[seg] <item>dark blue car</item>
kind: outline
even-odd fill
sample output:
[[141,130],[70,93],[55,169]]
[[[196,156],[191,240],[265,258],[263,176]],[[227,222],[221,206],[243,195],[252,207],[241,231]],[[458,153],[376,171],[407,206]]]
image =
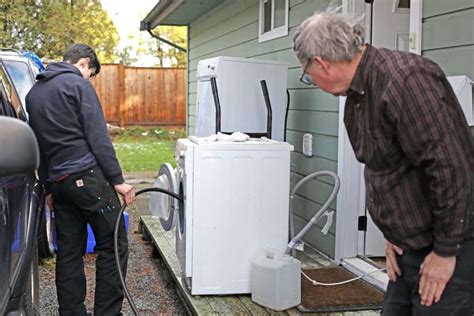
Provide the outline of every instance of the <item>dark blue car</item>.
[[0,154],[1,158],[0,183],[0,315],[11,313],[22,313],[28,315],[39,314],[38,309],[39,304],[38,291],[39,286],[38,277],[38,254],[42,257],[48,257],[53,255],[52,241],[53,237],[52,213],[45,206],[45,199],[43,190],[36,177],[35,168],[16,170],[20,172],[8,172],[12,164],[14,169],[29,159],[33,159],[30,151],[37,150],[37,144],[26,144],[22,134],[16,130],[15,124],[11,125],[11,120],[27,126],[28,115],[25,110],[25,97],[35,81],[35,75],[39,71],[31,59],[16,51],[1,49],[0,54]]

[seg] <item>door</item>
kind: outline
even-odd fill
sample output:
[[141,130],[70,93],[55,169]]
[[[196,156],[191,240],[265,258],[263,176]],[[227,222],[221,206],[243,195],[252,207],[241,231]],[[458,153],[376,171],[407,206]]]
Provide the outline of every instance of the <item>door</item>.
[[[409,51],[409,34],[410,12],[410,0],[374,0],[372,10],[373,14],[368,17],[372,19],[371,23],[372,27],[371,35],[373,46],[405,51]],[[364,205],[363,213],[367,216],[367,228],[364,233],[362,252],[358,255],[369,256],[384,256],[384,239],[380,230],[376,227],[367,210]],[[361,186],[361,190],[364,190],[365,197],[365,187]]]
[[[343,123],[343,115],[339,116],[339,124],[338,173],[341,179],[341,189],[338,196],[338,212],[336,222],[336,261],[355,256],[384,256],[384,239],[382,234],[370,217],[365,206],[365,189],[363,173],[363,165],[356,160]],[[417,29],[415,23],[422,23],[413,17],[413,12],[409,12],[411,2],[416,2],[418,15],[420,0],[372,0],[373,4],[366,3],[367,0],[343,0],[343,10],[349,14],[362,15],[366,16],[363,23],[366,31],[366,42],[370,42],[373,46],[408,51],[410,47],[410,38],[420,39],[419,34],[409,34]],[[358,220],[359,216],[367,216],[366,231],[358,231]],[[340,97],[339,113],[344,113],[345,98]]]

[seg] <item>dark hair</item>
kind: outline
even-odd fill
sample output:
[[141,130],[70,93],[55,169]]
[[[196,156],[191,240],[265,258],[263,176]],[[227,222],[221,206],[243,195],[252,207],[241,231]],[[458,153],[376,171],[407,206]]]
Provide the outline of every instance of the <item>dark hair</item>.
[[81,58],[89,58],[90,60],[88,66],[90,68],[95,68],[95,75],[99,74],[101,66],[96,54],[93,49],[89,46],[85,44],[74,44],[69,46],[64,54],[63,61],[73,64],[77,63]]

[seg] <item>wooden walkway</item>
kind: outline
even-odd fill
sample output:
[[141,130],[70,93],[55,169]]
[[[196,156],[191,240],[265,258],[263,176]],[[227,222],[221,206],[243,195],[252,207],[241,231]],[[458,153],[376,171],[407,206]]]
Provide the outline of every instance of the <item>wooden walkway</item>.
[[[149,215],[141,216],[140,226],[141,231],[147,239],[151,240],[169,271],[170,275],[175,281],[178,292],[181,296],[190,314],[197,315],[223,314],[230,315],[300,315],[301,313],[298,309],[294,308],[281,312],[265,308],[253,302],[250,295],[204,296],[193,296],[189,293],[182,275],[181,268],[175,253],[175,231],[165,232],[162,228],[158,217]],[[335,264],[310,249],[305,249],[305,253],[297,252],[297,258],[301,261],[303,269],[329,267]],[[368,315],[366,316],[379,315],[381,311],[360,311],[356,312],[332,313],[316,314],[319,315]]]

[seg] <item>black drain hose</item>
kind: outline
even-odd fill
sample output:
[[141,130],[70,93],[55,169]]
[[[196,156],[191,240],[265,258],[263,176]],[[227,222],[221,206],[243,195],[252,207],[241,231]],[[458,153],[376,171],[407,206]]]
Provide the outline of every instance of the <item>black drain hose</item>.
[[[117,217],[117,218],[114,230],[114,248],[116,263],[121,283],[122,283],[123,289],[129,303],[135,315],[139,315],[138,311],[130,294],[126,285],[120,265],[120,259],[118,249],[118,231],[124,210],[128,206],[124,203]],[[150,192],[160,192],[171,196],[177,199],[183,203],[183,197],[173,192],[163,189],[154,187],[152,188],[147,188],[137,191],[135,195],[137,196],[143,193]]]

